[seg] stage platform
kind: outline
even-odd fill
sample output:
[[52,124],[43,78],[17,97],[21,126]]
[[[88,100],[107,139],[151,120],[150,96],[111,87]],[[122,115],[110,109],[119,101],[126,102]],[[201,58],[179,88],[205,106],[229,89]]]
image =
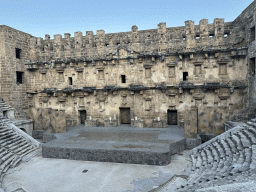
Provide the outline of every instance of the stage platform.
[[166,128],[138,128],[130,127],[130,125],[120,125],[117,127],[84,127],[84,125],[79,125],[74,127],[67,127],[67,132],[63,133],[53,134],[58,138],[42,145],[42,154],[44,158],[51,158],[66,159],[90,161],[112,162],[121,163],[153,165],[168,165],[171,161],[170,156],[185,149],[186,142],[184,134],[184,129],[181,129],[176,126],[169,126]]

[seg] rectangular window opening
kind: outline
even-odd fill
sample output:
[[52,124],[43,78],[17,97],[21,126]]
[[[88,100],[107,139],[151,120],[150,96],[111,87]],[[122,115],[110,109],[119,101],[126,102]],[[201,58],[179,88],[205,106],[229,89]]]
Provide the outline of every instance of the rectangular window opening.
[[99,70],[98,73],[98,79],[100,80],[104,80],[104,71],[103,70]]
[[16,58],[20,59],[20,55],[21,49],[17,48],[15,48],[16,52]]
[[72,77],[67,78],[69,79],[69,85],[72,85],[73,81],[72,83]]
[[214,34],[209,34],[210,39],[212,37],[214,37]]
[[200,39],[200,35],[196,35],[196,39]]
[[183,72],[183,81],[187,81],[188,79],[188,72]]
[[195,75],[198,76],[201,74],[201,65],[195,65]]
[[250,27],[250,40],[249,41],[251,42],[255,40],[255,27],[254,25],[251,29]]
[[249,73],[250,75],[254,75],[255,73],[255,56],[254,58],[250,58],[249,63]]
[[16,71],[16,79],[17,79],[16,83],[18,84],[22,84],[22,76],[23,72],[20,72]]
[[126,79],[125,75],[121,75],[122,83],[126,83]]
[[220,64],[219,67],[219,74],[222,75],[226,75],[227,73],[227,67],[226,63],[224,64]]
[[151,68],[146,68],[145,71],[145,77],[147,78],[151,78]]

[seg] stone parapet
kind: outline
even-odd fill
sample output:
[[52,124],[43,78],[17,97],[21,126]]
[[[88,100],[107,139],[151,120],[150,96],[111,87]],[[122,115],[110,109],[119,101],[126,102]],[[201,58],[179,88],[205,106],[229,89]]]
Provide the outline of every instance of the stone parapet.
[[116,120],[105,119],[104,122],[104,126],[107,127],[117,127],[118,125],[118,121]]
[[164,119],[159,119],[161,120],[155,119],[153,119],[152,126],[154,128],[166,128],[167,126],[167,121]]
[[90,120],[85,120],[85,127],[98,127],[99,123],[97,119],[88,119]]
[[140,119],[134,120],[136,119],[132,119],[131,122],[131,127],[136,127],[143,128],[144,126],[144,120]]

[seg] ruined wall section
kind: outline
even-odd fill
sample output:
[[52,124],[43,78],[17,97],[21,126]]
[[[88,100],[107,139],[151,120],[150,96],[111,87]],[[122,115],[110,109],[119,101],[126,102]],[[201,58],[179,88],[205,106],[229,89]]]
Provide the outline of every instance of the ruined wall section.
[[[255,42],[256,35],[255,31],[256,21],[256,1],[254,1],[234,20],[233,25],[233,32],[235,35],[234,39],[235,38],[240,39],[244,39],[244,43],[243,46],[248,47],[247,61],[247,65],[246,65],[248,72],[247,77],[249,89],[248,92],[248,99],[249,101],[246,110],[242,111],[239,115],[235,120],[244,120],[249,119],[255,116],[256,108],[256,86],[255,69],[256,47],[256,40]],[[242,45],[238,45],[236,46],[240,46]]]
[[231,46],[235,40],[233,37],[231,32],[232,28],[232,22],[224,22],[224,19],[215,19],[213,24],[209,24],[207,19],[200,20],[200,25],[194,25],[194,22],[189,20],[185,22],[185,27],[175,27],[167,28],[165,23],[158,24],[158,29],[144,30],[139,31],[137,26],[133,26],[131,32],[115,33],[105,34],[104,30],[98,30],[95,36],[92,31],[87,31],[84,37],[81,32],[75,32],[73,38],[69,33],[65,33],[63,39],[61,35],[54,35],[54,39],[50,39],[50,35],[45,35],[45,39],[33,37],[31,40],[31,60],[40,61],[50,61],[59,58],[77,57],[75,58],[86,57],[86,59],[107,58],[111,58],[111,53],[117,49],[121,45],[136,53],[150,54],[153,52],[171,52],[180,50],[187,51],[192,48],[198,50],[199,50],[206,46],[211,47],[220,47],[222,48]]
[[[27,77],[29,72],[25,69],[24,61],[29,59],[30,50],[29,49],[29,44],[31,35],[17,30],[4,25],[0,26],[1,33],[1,37],[2,41],[0,42],[4,45],[0,48],[5,50],[1,54],[1,98],[3,98],[7,104],[15,108],[15,118],[19,119],[28,118],[24,112],[24,110],[28,108],[28,99],[26,91],[26,85],[30,81]],[[22,84],[17,84],[17,78],[16,74],[17,70],[19,72],[23,72],[22,77]],[[17,59],[16,56],[15,48],[21,49],[20,58],[21,59]]]

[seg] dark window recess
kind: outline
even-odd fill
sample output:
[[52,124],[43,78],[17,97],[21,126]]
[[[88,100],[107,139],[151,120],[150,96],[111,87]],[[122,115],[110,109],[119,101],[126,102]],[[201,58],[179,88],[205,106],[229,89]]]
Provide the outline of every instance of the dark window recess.
[[21,49],[17,48],[15,48],[16,52],[16,58],[20,59],[20,55]]
[[224,37],[226,37],[230,35],[230,32],[225,32],[224,35]]
[[72,77],[67,78],[69,79],[69,85],[72,85]]
[[250,28],[250,37],[249,41],[251,42],[255,40],[255,25],[254,27]]
[[187,81],[188,77],[188,72],[183,72],[183,81]]
[[121,75],[122,83],[126,83],[126,79],[125,75]]
[[16,79],[17,79],[16,83],[18,84],[22,84],[22,76],[23,72],[16,72]]
[[255,73],[255,56],[254,58],[250,58],[249,63],[249,73],[250,75],[254,75]]

